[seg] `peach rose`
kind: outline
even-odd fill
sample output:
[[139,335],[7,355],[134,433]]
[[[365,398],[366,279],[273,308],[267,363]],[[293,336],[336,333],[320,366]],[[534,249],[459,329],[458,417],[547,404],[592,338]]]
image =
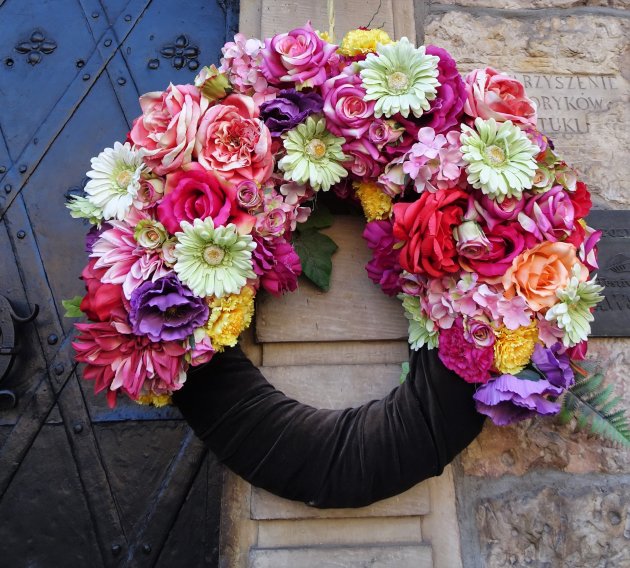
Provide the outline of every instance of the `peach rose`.
[[588,277],[588,269],[577,259],[577,250],[572,244],[560,242],[545,242],[525,251],[513,260],[512,264],[504,275],[502,282],[505,289],[504,297],[511,299],[517,294],[523,298],[532,310],[539,311],[547,309],[557,303],[556,290],[566,286],[571,276],[572,267],[577,263],[581,266],[581,281],[586,281]]
[[199,163],[205,168],[214,172],[235,184],[245,180],[250,180],[261,183],[271,175],[273,167],[273,156],[271,150],[271,135],[267,127],[259,118],[259,110],[252,97],[234,94],[223,99],[222,103],[211,107],[205,114],[200,123],[194,150]]
[[177,169],[191,161],[199,121],[209,105],[209,101],[201,95],[198,89],[191,85],[170,85],[166,91],[148,93],[139,97],[143,114],[134,121],[130,136],[135,145],[145,150],[144,162],[158,175],[164,175]]
[[464,107],[464,112],[473,118],[480,117],[485,120],[493,118],[498,122],[504,122],[510,120],[516,124],[527,125],[535,127],[537,120],[537,111],[535,103],[527,97],[523,86],[519,81],[488,67],[484,69],[476,69],[469,73],[465,78],[467,97]]

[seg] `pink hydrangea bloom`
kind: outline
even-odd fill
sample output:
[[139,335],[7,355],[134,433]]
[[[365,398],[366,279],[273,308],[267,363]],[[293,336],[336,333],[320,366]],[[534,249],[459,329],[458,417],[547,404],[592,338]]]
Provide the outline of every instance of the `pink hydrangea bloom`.
[[434,192],[440,189],[447,189],[455,186],[459,180],[464,164],[460,150],[459,135],[455,132],[450,132],[446,135],[436,134],[434,128],[424,127],[418,131],[418,142],[414,144],[406,155],[406,160],[403,165],[403,171],[413,179],[416,191],[420,193],[425,190]]
[[485,383],[491,379],[490,371],[494,360],[494,351],[492,345],[486,346],[479,346],[472,342],[467,341],[464,336],[464,328],[462,318],[458,318],[449,329],[440,329],[439,336],[438,353],[441,360],[447,368],[455,372],[466,381],[470,383]]
[[233,42],[228,42],[223,46],[221,62],[219,70],[229,74],[230,82],[237,92],[252,96],[258,105],[275,97],[277,89],[269,84],[261,71],[264,43],[257,39],[247,37],[241,33],[236,33]]

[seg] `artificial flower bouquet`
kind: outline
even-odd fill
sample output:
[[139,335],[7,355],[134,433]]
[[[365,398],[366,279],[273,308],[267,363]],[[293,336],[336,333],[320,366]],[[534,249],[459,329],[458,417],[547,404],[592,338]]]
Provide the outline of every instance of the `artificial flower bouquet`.
[[262,288],[275,295],[295,290],[301,271],[325,289],[334,245],[317,230],[327,225],[314,206],[318,192],[331,192],[362,207],[368,222],[363,235],[374,256],[367,266],[368,276],[388,294],[400,297],[408,320],[411,348],[437,348],[443,363],[467,381],[480,384],[475,396],[479,410],[501,425],[536,414],[554,414],[560,410],[559,398],[574,387],[577,360],[583,359],[594,306],[603,298],[592,274],[597,269],[595,246],[600,234],[584,222],[592,203],[587,189],[536,126],[536,108],[518,81],[490,68],[474,70],[462,78],[451,55],[437,46],[416,47],[405,38],[394,42],[381,30],[354,29],[337,45],[308,25],[263,41],[238,35],[223,47],[220,67],[204,67],[192,85],[175,85],[140,97],[141,112],[123,144],[117,142],[93,159],[85,194],[68,204],[72,214],[92,222],[86,245],[89,261],[82,274],[88,294],[67,303],[70,312],[87,314],[88,323],[77,323],[76,359],[86,364],[84,374],[114,404],[119,391],[137,401],[159,405],[184,384],[188,366],[201,364],[235,341],[252,319],[255,294]]

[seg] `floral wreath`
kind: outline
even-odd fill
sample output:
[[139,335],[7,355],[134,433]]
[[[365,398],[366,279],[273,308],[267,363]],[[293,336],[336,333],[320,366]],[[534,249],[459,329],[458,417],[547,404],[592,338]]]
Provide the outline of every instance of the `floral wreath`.
[[[565,410],[581,411],[595,388],[585,374],[584,358],[593,308],[603,297],[593,274],[597,267],[595,246],[602,233],[585,224],[592,203],[586,186],[557,154],[551,141],[537,129],[536,107],[518,81],[491,68],[477,69],[462,77],[448,51],[434,46],[416,47],[406,38],[393,42],[383,30],[358,29],[348,33],[338,47],[309,24],[262,41],[238,34],[222,48],[221,67],[204,67],[192,85],[171,85],[164,91],[147,93],[140,98],[141,111],[124,143],[117,142],[92,159],[84,196],[75,196],[68,205],[72,215],[93,223],[85,244],[90,259],[82,274],[88,293],[65,303],[70,316],[87,315],[88,323],[77,323],[76,360],[85,364],[84,378],[95,382],[95,392],[105,391],[112,407],[119,392],[140,403],[163,405],[185,384],[187,368],[205,363],[236,340],[253,319],[255,295],[262,289],[276,296],[296,289],[301,272],[326,290],[335,244],[318,230],[331,223],[324,208],[314,206],[320,192],[331,192],[363,209],[367,222],[363,235],[373,255],[366,268],[369,278],[387,294],[400,297],[409,325],[410,348],[437,348],[442,363],[466,381],[480,385],[474,396],[478,410],[502,425],[538,414],[558,414],[564,394]],[[627,422],[611,425],[616,441],[630,440]]]

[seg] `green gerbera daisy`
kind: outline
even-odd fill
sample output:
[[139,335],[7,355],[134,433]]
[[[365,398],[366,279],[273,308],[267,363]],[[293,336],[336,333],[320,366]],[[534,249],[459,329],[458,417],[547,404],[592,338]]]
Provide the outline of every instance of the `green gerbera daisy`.
[[288,153],[278,163],[279,168],[284,172],[284,178],[302,184],[309,183],[314,190],[328,191],[330,187],[347,175],[347,170],[339,164],[348,158],[342,151],[341,145],[346,142],[344,138],[335,136],[326,129],[326,122],[324,118],[314,118],[310,115],[306,121],[284,135],[284,147]]
[[595,278],[581,283],[580,278],[583,266],[577,263],[572,267],[572,275],[566,287],[556,291],[556,295],[560,301],[549,309],[545,315],[545,319],[556,323],[559,328],[565,331],[563,342],[565,346],[569,347],[586,340],[591,331],[589,323],[595,319],[590,310],[603,299],[602,293],[603,287],[595,283]]
[[426,55],[424,46],[416,48],[404,36],[400,41],[386,45],[378,44],[376,52],[368,54],[365,60],[358,62],[362,84],[366,91],[365,100],[376,100],[374,111],[376,118],[383,116],[390,117],[398,113],[407,118],[411,112],[417,118],[430,109],[430,101],[436,98],[438,83],[438,56]]
[[469,164],[466,168],[468,183],[493,199],[502,202],[505,197],[521,198],[523,189],[531,189],[537,169],[535,157],[540,151],[538,147],[530,141],[524,132],[510,121],[499,124],[493,119],[486,120],[475,118],[475,130],[463,124],[460,138],[463,160]]
[[405,316],[409,321],[409,329],[408,327],[409,336],[408,341],[412,350],[418,350],[426,344],[430,350],[438,346],[438,331],[435,324],[424,312],[420,305],[420,301],[418,297],[405,294],[401,294],[397,297],[402,300],[402,303],[405,310]]
[[173,268],[182,282],[188,286],[199,297],[211,296],[222,297],[226,295],[239,293],[249,278],[257,278],[252,268],[252,251],[257,247],[251,235],[240,235],[234,224],[215,227],[212,218],[208,217],[204,220],[197,219],[191,224],[185,221],[181,223],[182,232],[176,233],[177,242],[174,253],[176,260]]
[[83,218],[88,220],[91,224],[99,226],[103,219],[103,209],[95,205],[85,197],[76,195],[71,197],[70,200],[66,203],[66,207],[70,210],[70,215],[74,218]]

